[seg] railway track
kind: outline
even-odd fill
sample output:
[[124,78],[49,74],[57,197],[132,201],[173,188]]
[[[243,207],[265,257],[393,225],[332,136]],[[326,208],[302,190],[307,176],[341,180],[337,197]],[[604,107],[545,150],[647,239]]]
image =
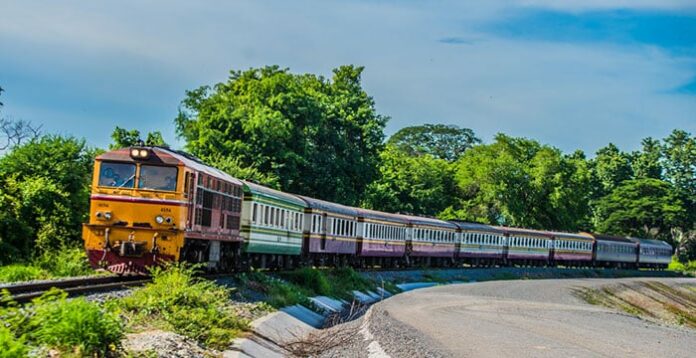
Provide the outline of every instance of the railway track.
[[110,291],[129,287],[138,286],[150,282],[150,278],[142,276],[100,276],[96,277],[74,278],[71,279],[39,281],[27,283],[0,285],[0,291],[8,291],[10,300],[1,300],[0,304],[4,305],[12,301],[19,303],[24,303],[40,296],[52,288],[57,288],[67,292],[69,296],[79,295],[89,293]]

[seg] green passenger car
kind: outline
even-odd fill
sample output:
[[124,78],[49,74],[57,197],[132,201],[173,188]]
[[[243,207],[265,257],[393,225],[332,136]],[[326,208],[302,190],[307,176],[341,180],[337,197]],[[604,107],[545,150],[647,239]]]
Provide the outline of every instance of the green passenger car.
[[306,204],[298,197],[252,183],[243,181],[244,196],[241,220],[241,234],[244,239],[244,250],[250,254],[300,255],[302,249],[303,215]]

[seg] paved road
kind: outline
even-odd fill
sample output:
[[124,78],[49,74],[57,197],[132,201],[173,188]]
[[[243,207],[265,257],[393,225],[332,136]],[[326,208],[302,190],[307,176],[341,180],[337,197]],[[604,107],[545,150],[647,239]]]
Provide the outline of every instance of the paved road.
[[[696,331],[656,324],[604,308],[587,304],[573,295],[572,290],[578,287],[598,286],[624,281],[647,280],[642,279],[609,280],[588,279],[570,280],[502,281],[443,286],[402,293],[375,306],[370,330],[386,353],[393,357],[410,356],[414,353],[406,347],[419,347],[418,355],[468,357],[696,357]],[[694,279],[664,279],[653,279],[665,282],[672,280],[696,282]]]

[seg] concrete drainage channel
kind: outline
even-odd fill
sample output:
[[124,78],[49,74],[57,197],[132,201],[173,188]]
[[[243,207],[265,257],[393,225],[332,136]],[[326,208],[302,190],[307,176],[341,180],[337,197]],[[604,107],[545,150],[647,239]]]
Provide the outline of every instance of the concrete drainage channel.
[[[365,292],[353,291],[354,302],[350,303],[343,300],[339,300],[324,296],[318,296],[309,298],[313,306],[311,309],[301,305],[288,306],[252,322],[252,332],[250,336],[236,340],[232,349],[224,352],[222,357],[259,358],[285,357],[292,354],[284,347],[292,342],[301,341],[304,337],[317,336],[320,331],[335,325],[348,322],[364,316],[364,320],[360,328],[359,333],[366,341],[370,341],[368,347],[368,356],[376,358],[389,357],[382,349],[369,330],[368,325],[371,313],[370,305],[394,295],[380,287],[375,292],[369,291]],[[415,282],[395,285],[403,292],[438,285],[433,282]]]

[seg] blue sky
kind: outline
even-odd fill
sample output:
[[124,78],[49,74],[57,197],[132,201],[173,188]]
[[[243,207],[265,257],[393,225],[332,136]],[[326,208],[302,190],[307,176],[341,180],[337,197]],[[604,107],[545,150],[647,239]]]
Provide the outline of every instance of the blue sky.
[[94,2],[86,1],[5,1],[0,12],[0,85],[5,89],[3,115],[44,125],[45,131],[85,137],[91,145],[106,146],[114,126],[161,131],[169,142],[177,143],[172,123],[185,90],[226,80],[229,70],[277,64],[299,73],[330,74],[331,69],[342,64],[365,65],[363,85],[374,98],[379,112],[392,117],[387,128],[388,135],[405,126],[427,123],[449,123],[471,128],[487,142],[497,132],[534,138],[567,151],[581,149],[591,153],[612,141],[625,150],[637,149],[643,136],[664,137],[675,127],[696,133],[696,1],[673,0],[560,1],[544,0],[508,1],[209,1],[205,2],[149,1]]

